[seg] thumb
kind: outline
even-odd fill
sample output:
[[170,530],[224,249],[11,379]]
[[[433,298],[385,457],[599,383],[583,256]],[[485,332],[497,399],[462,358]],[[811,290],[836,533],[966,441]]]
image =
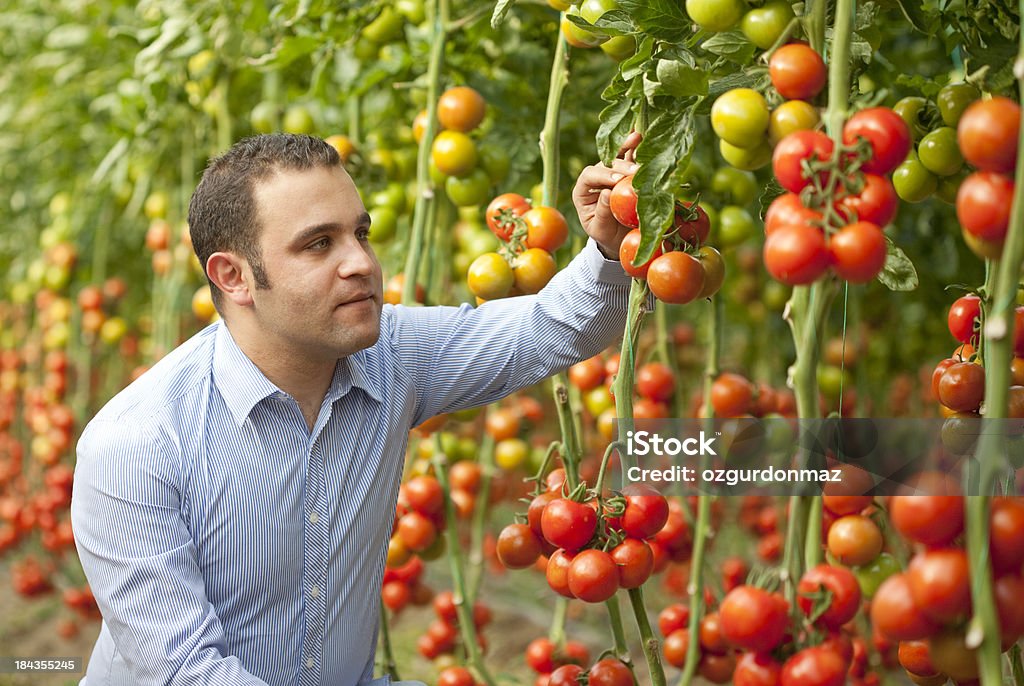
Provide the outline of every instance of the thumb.
[[594,219],[591,225],[592,229],[591,234],[596,240],[600,240],[600,237],[614,233],[618,227],[618,223],[611,211],[610,206],[611,189],[603,189],[600,194],[596,208]]

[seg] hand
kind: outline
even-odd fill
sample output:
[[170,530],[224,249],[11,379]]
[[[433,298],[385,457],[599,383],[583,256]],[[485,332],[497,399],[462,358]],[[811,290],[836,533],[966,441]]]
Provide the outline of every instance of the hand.
[[611,213],[609,202],[612,188],[621,178],[635,173],[638,167],[633,162],[634,151],[642,138],[641,134],[632,131],[627,137],[611,168],[600,163],[586,167],[580,174],[571,195],[584,231],[594,239],[603,254],[609,259],[618,259],[619,247],[624,237],[631,229],[619,223]]

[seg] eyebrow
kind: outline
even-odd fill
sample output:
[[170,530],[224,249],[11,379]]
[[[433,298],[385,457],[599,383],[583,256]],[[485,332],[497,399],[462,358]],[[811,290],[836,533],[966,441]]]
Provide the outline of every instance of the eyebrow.
[[[318,234],[327,233],[335,233],[344,228],[343,225],[337,222],[328,222],[308,226],[293,238],[292,245],[300,245],[311,239]],[[357,218],[355,224],[355,230],[357,231],[362,228],[368,228],[372,222],[369,213],[364,211]]]

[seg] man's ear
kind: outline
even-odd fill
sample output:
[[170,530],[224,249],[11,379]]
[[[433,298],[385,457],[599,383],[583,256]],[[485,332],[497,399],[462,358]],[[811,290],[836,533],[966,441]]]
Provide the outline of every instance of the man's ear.
[[239,307],[245,307],[252,304],[249,279],[247,275],[247,262],[236,254],[228,252],[216,252],[211,255],[207,261],[206,270],[209,279],[220,289],[226,300]]

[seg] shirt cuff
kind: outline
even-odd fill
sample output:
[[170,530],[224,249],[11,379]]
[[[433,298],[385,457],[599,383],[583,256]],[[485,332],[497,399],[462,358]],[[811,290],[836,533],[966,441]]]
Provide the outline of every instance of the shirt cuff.
[[598,282],[613,285],[627,285],[631,284],[631,278],[623,269],[620,261],[608,259],[602,254],[593,238],[588,238],[587,242],[580,254],[586,262]]

